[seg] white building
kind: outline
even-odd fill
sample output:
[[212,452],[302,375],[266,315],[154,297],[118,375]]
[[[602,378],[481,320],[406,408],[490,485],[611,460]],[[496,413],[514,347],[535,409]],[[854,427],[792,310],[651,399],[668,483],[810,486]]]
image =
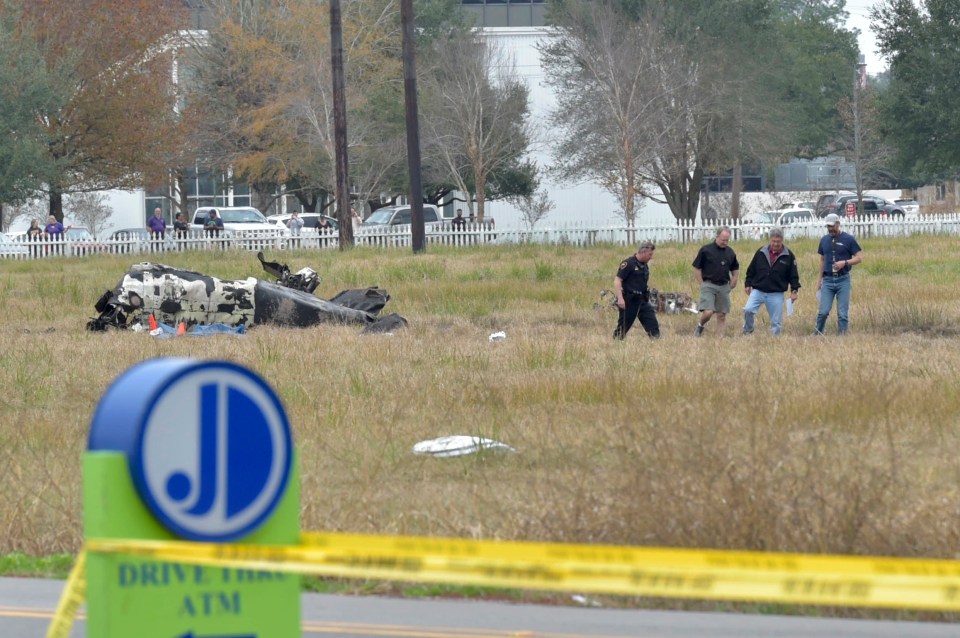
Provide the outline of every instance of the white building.
[[[533,123],[548,122],[550,110],[556,105],[552,90],[547,84],[538,49],[539,43],[549,36],[546,27],[511,27],[485,27],[482,32],[490,41],[495,43],[514,60],[518,75],[526,81],[530,91],[530,116]],[[580,223],[595,225],[623,223],[622,207],[609,192],[592,182],[577,184],[558,184],[543,176],[540,187],[546,189],[556,207],[541,225]],[[487,202],[486,214],[493,217],[498,225],[523,226],[522,215],[513,205],[501,201]],[[553,143],[550,127],[534,125],[534,130],[541,136],[536,141],[536,148],[530,155],[543,170],[551,164]],[[669,206],[643,199],[638,214],[638,224],[659,223],[674,220]],[[491,5],[487,4],[485,9],[489,12]]]

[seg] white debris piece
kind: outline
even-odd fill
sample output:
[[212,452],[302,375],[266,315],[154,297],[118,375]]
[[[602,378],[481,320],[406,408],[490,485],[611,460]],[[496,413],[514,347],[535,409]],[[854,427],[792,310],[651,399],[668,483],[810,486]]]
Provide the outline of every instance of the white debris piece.
[[506,334],[503,330],[498,332],[492,333],[489,337],[489,341],[492,342],[504,341],[506,338]]
[[453,435],[430,440],[421,441],[413,446],[412,450],[414,454],[423,455],[429,455],[439,458],[452,458],[476,453],[482,451],[508,452],[515,453],[515,449],[501,442],[477,436],[461,435]]
[[601,603],[595,600],[589,598],[583,595],[575,594],[570,597],[572,601],[581,605],[593,607],[602,607]]

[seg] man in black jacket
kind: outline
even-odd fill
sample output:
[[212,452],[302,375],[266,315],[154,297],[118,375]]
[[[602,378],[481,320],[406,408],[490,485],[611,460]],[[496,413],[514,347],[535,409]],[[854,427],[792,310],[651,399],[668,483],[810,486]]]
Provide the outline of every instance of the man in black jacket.
[[769,234],[771,242],[756,252],[747,270],[745,281],[745,291],[749,296],[744,309],[744,319],[743,334],[751,334],[754,329],[754,319],[761,305],[765,305],[770,319],[770,331],[775,337],[781,333],[784,301],[784,293],[790,288],[790,304],[796,303],[800,285],[796,257],[783,243],[783,232],[778,228],[772,228]]

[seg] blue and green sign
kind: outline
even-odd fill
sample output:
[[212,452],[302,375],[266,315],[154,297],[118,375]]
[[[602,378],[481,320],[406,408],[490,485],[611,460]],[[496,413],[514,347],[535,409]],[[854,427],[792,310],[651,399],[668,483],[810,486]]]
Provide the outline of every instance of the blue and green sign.
[[[145,362],[122,374],[105,393],[93,418],[84,466],[85,535],[89,539],[185,540],[270,545],[297,544],[299,535],[299,492],[290,427],[283,406],[274,392],[257,374],[232,363],[167,358]],[[109,638],[200,638],[207,636],[246,638],[289,638],[300,635],[300,578],[292,574],[168,563],[130,556],[93,554],[88,559],[88,635]]]

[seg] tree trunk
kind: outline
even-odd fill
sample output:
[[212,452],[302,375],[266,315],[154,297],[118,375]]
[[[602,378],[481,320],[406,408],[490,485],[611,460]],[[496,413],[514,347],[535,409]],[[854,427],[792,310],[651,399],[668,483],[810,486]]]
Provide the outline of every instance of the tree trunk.
[[703,170],[698,165],[691,174],[684,171],[668,178],[657,182],[672,213],[677,220],[688,221],[694,221],[696,217],[700,195],[700,187],[703,176]]
[[64,216],[63,211],[63,194],[59,189],[54,189],[49,192],[49,214],[54,216],[60,223],[63,223]]
[[740,219],[740,206],[742,186],[742,164],[739,158],[735,160],[733,174],[731,193],[731,218],[735,220]]
[[265,214],[268,214],[268,210],[272,199],[268,191],[270,185],[257,182],[250,184],[251,194],[251,205]]
[[634,184],[634,165],[629,138],[624,140],[624,163],[625,176],[623,192],[623,205],[625,218],[628,226],[635,226],[635,214],[634,195],[635,191]]
[[305,213],[313,213],[317,212],[318,199],[314,194],[298,192],[294,195]]
[[479,174],[476,179],[476,198],[477,202],[476,221],[479,222],[483,222],[484,218],[485,192],[486,174]]

